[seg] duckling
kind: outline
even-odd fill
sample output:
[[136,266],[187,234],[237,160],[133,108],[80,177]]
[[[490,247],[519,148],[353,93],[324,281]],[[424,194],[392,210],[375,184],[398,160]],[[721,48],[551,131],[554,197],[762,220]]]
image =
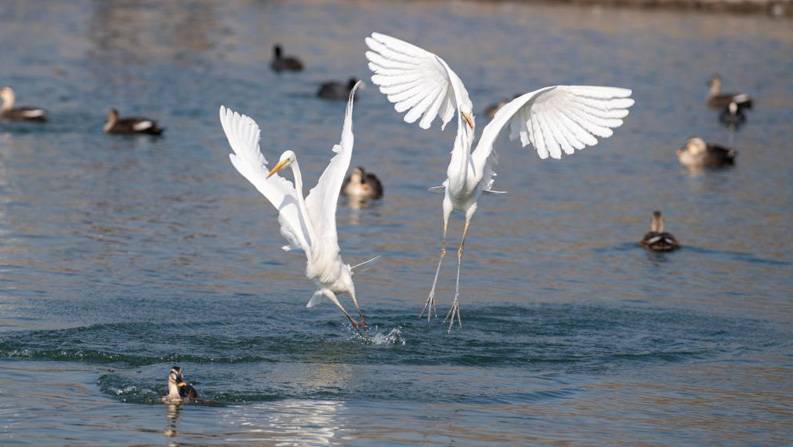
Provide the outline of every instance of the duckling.
[[737,154],[734,149],[729,149],[718,145],[706,143],[702,138],[695,137],[689,139],[685,145],[676,151],[680,163],[690,168],[714,168],[730,166],[734,165],[734,161]]
[[380,199],[383,195],[383,188],[382,184],[376,175],[366,172],[363,167],[357,167],[352,172],[344,181],[342,188],[342,192],[347,196],[351,198],[364,199]]
[[159,127],[156,121],[147,118],[139,117],[120,118],[117,110],[113,108],[108,112],[107,120],[102,131],[112,134],[138,134],[161,135],[164,129]]
[[181,403],[195,401],[198,397],[198,393],[192,385],[184,380],[182,369],[178,366],[174,366],[169,370],[168,381],[168,394],[162,397],[162,401],[165,403]]
[[297,58],[293,56],[284,56],[280,44],[276,44],[273,48],[273,58],[271,62],[271,69],[277,72],[286,71],[302,71],[304,67],[302,62]]
[[2,108],[0,108],[0,120],[19,121],[46,122],[47,119],[45,110],[37,107],[24,106],[22,107],[14,107],[15,103],[15,94],[13,90],[10,86],[0,87],[0,100],[2,100]]
[[651,251],[662,252],[672,251],[680,248],[680,245],[673,235],[664,231],[664,219],[662,216],[660,211],[654,211],[652,217],[651,226],[651,230],[645,234],[640,243],[644,248]]
[[707,103],[711,108],[722,109],[728,107],[731,102],[734,102],[739,109],[752,109],[752,100],[750,96],[744,93],[721,93],[721,79],[719,75],[715,73],[708,82],[709,91]]
[[719,117],[720,122],[731,128],[736,129],[743,125],[746,120],[746,116],[736,102],[732,101],[727,107],[720,112]]
[[317,96],[324,99],[341,100],[347,100],[351,91],[358,81],[355,77],[351,77],[347,83],[332,81],[326,82],[321,85],[317,93]]

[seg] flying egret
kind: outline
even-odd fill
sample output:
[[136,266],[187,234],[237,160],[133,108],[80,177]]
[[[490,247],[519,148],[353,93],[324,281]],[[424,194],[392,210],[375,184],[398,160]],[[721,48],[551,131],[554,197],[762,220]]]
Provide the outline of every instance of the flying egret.
[[620,126],[634,102],[629,89],[589,86],[550,86],[518,96],[501,107],[484,129],[476,147],[472,153],[475,125],[472,103],[462,81],[443,59],[432,53],[404,41],[376,32],[364,40],[369,49],[366,53],[373,82],[394,106],[398,113],[406,112],[404,122],[413,123],[420,119],[419,126],[427,130],[438,116],[443,130],[457,110],[457,131],[445,180],[442,185],[431,189],[443,190],[443,232],[440,254],[432,287],[420,316],[426,311],[429,319],[435,308],[435,293],[438,276],[446,251],[446,239],[449,216],[454,208],[465,213],[465,222],[457,254],[458,262],[454,300],[445,320],[449,320],[450,331],[456,318],[460,328],[459,292],[460,270],[465,240],[471,220],[477,209],[479,196],[484,192],[499,193],[493,189],[495,158],[493,144],[503,128],[510,122],[510,140],[520,138],[522,146],[533,145],[543,160],[549,156],[556,159],[597,143],[595,136],[605,138],[612,135],[612,129]]
[[[246,179],[252,183],[279,212],[280,233],[288,242],[283,250],[302,249],[307,257],[306,277],[314,280],[318,287],[306,306],[313,307],[325,296],[336,305],[356,328],[366,326],[365,319],[357,301],[352,277],[354,268],[342,261],[338,244],[335,218],[337,203],[344,177],[350,164],[354,141],[352,126],[353,99],[358,83],[349,95],[340,143],[333,147],[334,155],[316,185],[304,199],[301,172],[294,152],[290,150],[283,152],[277,164],[268,170],[266,160],[259,148],[260,130],[254,119],[220,106],[220,121],[233,152],[230,156],[231,163]],[[360,316],[360,321],[355,321],[345,309],[336,296],[341,293],[349,294]],[[294,185],[276,173],[288,166],[293,170]]]

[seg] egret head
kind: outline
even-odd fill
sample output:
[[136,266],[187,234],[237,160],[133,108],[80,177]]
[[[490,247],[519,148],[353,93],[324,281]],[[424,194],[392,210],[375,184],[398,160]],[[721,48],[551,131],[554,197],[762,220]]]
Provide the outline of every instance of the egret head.
[[281,154],[279,161],[267,174],[267,179],[282,169],[289,166],[296,161],[296,155],[292,150],[287,150]]

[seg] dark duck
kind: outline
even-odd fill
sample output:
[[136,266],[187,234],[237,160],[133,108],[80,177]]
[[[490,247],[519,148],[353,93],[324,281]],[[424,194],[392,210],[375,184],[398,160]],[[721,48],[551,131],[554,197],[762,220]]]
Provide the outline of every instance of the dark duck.
[[191,402],[197,400],[198,394],[194,387],[189,383],[184,380],[183,371],[179,366],[174,366],[169,370],[168,381],[168,393],[162,397],[162,401],[166,403],[178,403]]
[[382,184],[376,175],[365,171],[363,167],[357,167],[352,172],[344,181],[342,187],[342,193],[349,198],[362,200],[375,199],[380,199],[383,195],[383,188]]
[[45,122],[47,119],[45,110],[41,108],[28,106],[15,107],[15,94],[11,86],[0,87],[0,100],[2,100],[2,108],[0,108],[0,120],[17,121]]
[[743,111],[736,102],[730,102],[728,106],[720,112],[719,117],[720,122],[730,128],[737,129],[745,123],[746,117]]
[[106,122],[103,129],[105,133],[114,134],[138,134],[161,135],[164,129],[158,126],[158,123],[154,120],[142,117],[133,117],[121,118],[117,110],[114,108],[109,111]]
[[666,252],[676,250],[681,246],[673,235],[664,231],[664,219],[660,211],[654,211],[652,217],[651,226],[651,230],[645,234],[640,243],[647,250],[658,252]]
[[322,83],[316,95],[320,98],[332,100],[347,100],[353,88],[358,81],[356,78],[350,78],[346,83],[344,82],[331,81]]
[[271,62],[271,69],[277,72],[286,71],[302,71],[304,67],[302,62],[296,57],[283,54],[282,47],[277,43],[273,48],[273,58]]
[[684,146],[677,150],[677,155],[680,163],[689,168],[695,169],[708,168],[716,168],[732,166],[735,163],[736,151],[716,144],[707,143],[701,138],[695,137],[688,140]]
[[750,96],[744,93],[722,93],[721,90],[722,82],[719,75],[715,73],[708,82],[709,92],[707,102],[708,106],[715,109],[723,110],[729,107],[730,103],[734,103],[738,109],[752,109],[752,100]]

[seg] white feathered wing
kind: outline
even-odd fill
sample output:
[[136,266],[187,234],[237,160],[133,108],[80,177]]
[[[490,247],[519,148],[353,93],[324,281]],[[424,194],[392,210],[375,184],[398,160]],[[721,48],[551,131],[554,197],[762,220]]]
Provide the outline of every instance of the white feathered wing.
[[260,133],[259,125],[251,118],[221,105],[219,113],[221,123],[229,143],[233,151],[229,156],[231,162],[238,172],[257,188],[276,209],[279,213],[280,233],[290,244],[283,249],[301,249],[310,257],[312,243],[307,227],[310,223],[307,217],[302,215],[298,206],[297,193],[292,183],[277,174],[267,178],[268,169],[266,160],[259,147]]
[[560,159],[563,153],[571,155],[577,150],[597,144],[597,137],[608,138],[613,134],[612,129],[621,126],[631,107],[634,103],[629,89],[594,86],[550,86],[519,96],[500,108],[491,121],[484,129],[472,155],[474,165],[483,167],[485,190],[489,190],[492,185],[495,174],[493,167],[495,161],[493,145],[503,128],[510,123],[510,140],[520,139],[522,146],[533,145],[541,159],[551,158]]
[[356,91],[362,81],[358,81],[351,91],[347,105],[340,143],[333,146],[332,150],[335,154],[320,177],[316,186],[311,189],[306,199],[306,206],[317,238],[316,245],[321,243],[322,247],[315,247],[322,252],[322,256],[333,257],[337,256],[339,252],[336,224],[336,214],[338,199],[343,182],[350,164],[354,143],[354,136],[352,130],[352,117],[354,97]]

